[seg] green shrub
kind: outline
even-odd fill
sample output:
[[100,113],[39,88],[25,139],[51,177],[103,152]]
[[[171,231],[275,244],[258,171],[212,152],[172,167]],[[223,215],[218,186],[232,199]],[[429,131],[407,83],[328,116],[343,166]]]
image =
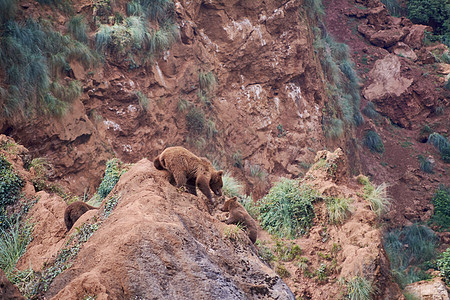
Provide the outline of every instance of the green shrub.
[[346,198],[337,198],[331,197],[326,200],[327,210],[330,224],[342,224],[350,212],[349,206],[352,201],[352,199]]
[[24,183],[22,179],[14,170],[11,163],[9,162],[3,154],[0,154],[0,208],[6,205],[14,203],[19,196],[20,191],[24,185]]
[[336,139],[340,137],[344,132],[344,123],[342,120],[335,118],[331,118],[330,120],[326,121],[324,121],[323,126],[323,131],[326,137],[333,139]]
[[213,120],[209,119],[207,122],[206,130],[206,134],[209,139],[213,138],[217,133],[218,135],[218,130],[216,128],[215,122]]
[[145,111],[147,111],[148,110],[149,100],[147,96],[140,91],[136,91],[135,94],[138,99],[138,102],[141,108]]
[[274,251],[279,259],[280,260],[284,262],[289,262],[299,258],[302,254],[302,250],[300,246],[292,242],[288,243],[285,242],[277,239],[276,242],[275,246]]
[[413,22],[432,26],[438,34],[444,34],[450,30],[449,26],[450,24],[450,9],[448,6],[448,0],[408,0],[408,18]]
[[119,160],[115,158],[110,160],[106,163],[106,167],[105,174],[97,192],[103,200],[108,194],[109,194],[116,184],[119,181],[120,177],[123,173],[120,168],[121,164]]
[[78,16],[73,16],[69,21],[67,27],[68,32],[72,35],[72,37],[82,43],[87,44],[88,42],[88,38],[87,34],[88,26],[85,20],[83,15],[76,15]]
[[370,300],[373,290],[372,283],[371,285],[370,281],[363,277],[359,276],[354,276],[354,277],[347,281],[346,280],[347,295],[348,299],[353,300]]
[[260,212],[259,219],[262,227],[272,234],[282,237],[294,238],[307,232],[312,225],[312,222],[315,215],[314,211],[313,202],[318,198],[318,193],[306,185],[301,185],[295,180],[284,179],[274,185],[266,196],[261,200],[260,207]]
[[364,142],[363,140],[364,145],[368,147],[372,153],[373,152],[374,152],[382,154],[385,151],[384,146],[382,141],[380,137],[375,131],[370,130],[365,133]]
[[233,166],[240,168],[244,167],[243,166],[243,159],[242,154],[239,150],[234,153],[233,153],[232,157],[233,161]]
[[437,266],[440,273],[447,285],[450,285],[450,247],[439,256],[441,257],[437,259]]
[[442,229],[447,230],[450,228],[450,188],[444,185],[440,185],[436,191],[433,196],[432,202],[434,207],[434,213],[431,219],[433,223],[441,227]]
[[390,262],[392,271],[397,281],[402,288],[408,284],[430,278],[421,268],[424,262],[428,261],[434,258],[437,238],[433,231],[429,228],[421,225],[414,224],[400,229],[394,229],[387,233],[384,238],[384,246]]

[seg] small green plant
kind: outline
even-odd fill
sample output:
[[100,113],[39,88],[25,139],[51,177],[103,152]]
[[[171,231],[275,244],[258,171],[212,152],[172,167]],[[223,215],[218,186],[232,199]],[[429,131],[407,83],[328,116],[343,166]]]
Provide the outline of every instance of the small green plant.
[[145,111],[147,111],[148,110],[149,100],[147,96],[143,93],[140,91],[136,91],[135,94],[138,100],[139,106]]
[[428,158],[425,157],[421,155],[418,155],[419,165],[420,165],[420,169],[426,173],[434,173],[433,170],[433,166],[432,161]]
[[282,279],[290,277],[291,275],[290,273],[283,264],[279,263],[276,266],[275,271]]
[[316,271],[316,274],[319,281],[327,281],[328,277],[328,274],[327,265],[323,263],[321,263],[319,267]]
[[276,242],[274,251],[280,260],[286,262],[292,261],[300,257],[301,253],[302,255],[302,250],[299,245],[296,244],[292,242],[288,243],[278,239],[276,239]]
[[270,247],[268,247],[263,243],[261,241],[257,240],[255,244],[257,246],[258,252],[258,256],[265,262],[270,265],[271,265],[274,260],[275,262],[275,258],[276,258]]
[[212,120],[210,118],[207,122],[206,127],[206,136],[210,139],[214,137],[214,136],[218,134],[218,130],[216,128],[215,122]]
[[240,168],[244,167],[243,166],[243,159],[242,154],[239,150],[234,153],[233,153],[232,157],[233,161],[233,166]]
[[250,175],[253,177],[258,179],[262,181],[266,179],[265,178],[269,175],[267,173],[261,165],[250,165]]
[[179,112],[183,112],[186,111],[187,108],[191,105],[190,102],[185,99],[179,99],[178,103],[177,104],[177,109]]
[[266,196],[260,201],[260,212],[259,219],[262,227],[272,234],[282,237],[294,238],[299,235],[305,234],[312,225],[312,222],[315,215],[312,203],[317,199],[318,193],[307,185],[301,185],[295,180],[284,179],[274,185]]
[[242,194],[243,186],[240,182],[233,178],[229,172],[225,172],[222,177],[223,184],[222,191],[224,195],[230,197],[239,196]]
[[352,201],[352,199],[346,198],[339,198],[331,197],[326,200],[328,216],[329,218],[329,222],[332,224],[342,224],[347,217],[350,212],[349,206]]
[[229,225],[225,227],[223,231],[223,235],[224,237],[233,241],[240,242],[244,241],[243,240],[241,236],[242,230],[242,226],[239,224],[235,225]]
[[374,152],[382,154],[385,151],[384,146],[382,141],[380,137],[375,131],[370,130],[365,133],[364,142],[363,140],[364,145],[368,147],[372,153],[373,152]]
[[432,201],[434,208],[434,213],[431,218],[431,222],[441,227],[442,229],[447,230],[450,228],[450,187],[444,185],[440,185],[436,191],[433,196]]
[[440,273],[447,285],[450,285],[450,247],[443,252],[437,260],[437,267],[440,272]]
[[280,138],[286,136],[287,132],[280,123],[277,127],[278,133],[278,137]]
[[370,300],[373,292],[373,288],[371,283],[370,282],[370,281],[363,277],[356,275],[358,276],[355,276],[349,280],[344,280],[347,290],[347,295],[348,299],[353,300]]
[[206,73],[202,72],[199,72],[199,85],[201,90],[207,92],[211,91],[215,87],[216,83],[216,80],[214,74],[211,72]]

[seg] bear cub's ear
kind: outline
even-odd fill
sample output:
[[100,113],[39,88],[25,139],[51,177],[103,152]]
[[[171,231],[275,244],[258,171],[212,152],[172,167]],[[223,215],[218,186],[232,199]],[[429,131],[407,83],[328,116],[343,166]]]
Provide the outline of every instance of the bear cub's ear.
[[220,176],[224,175],[223,174],[223,170],[221,170],[216,173]]
[[237,201],[237,197],[236,196],[234,197],[229,199],[229,201]]

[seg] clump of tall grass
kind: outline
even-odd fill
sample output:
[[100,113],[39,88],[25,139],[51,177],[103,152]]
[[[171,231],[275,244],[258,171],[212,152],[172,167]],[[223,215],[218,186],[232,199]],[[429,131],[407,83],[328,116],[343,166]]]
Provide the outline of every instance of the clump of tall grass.
[[347,291],[347,298],[353,300],[368,300],[372,299],[373,287],[370,281],[365,278],[358,275],[355,276],[348,280],[343,280],[344,285],[345,284]]
[[212,90],[216,84],[216,79],[213,73],[211,71],[207,73],[201,72],[199,72],[199,83],[200,89],[207,92]]
[[433,173],[433,166],[432,161],[428,158],[421,155],[418,155],[418,157],[420,168],[423,171],[427,173]]
[[138,100],[139,106],[145,111],[147,111],[148,110],[149,100],[147,96],[143,93],[140,91],[136,91],[135,94]]
[[372,102],[368,102],[362,111],[366,116],[374,120],[380,119],[381,117],[381,116],[376,110],[375,104]]
[[5,71],[5,84],[9,87],[1,92],[4,94],[3,114],[8,118],[29,116],[36,112],[42,112],[56,115],[60,115],[64,113],[68,105],[65,100],[72,101],[74,93],[78,93],[77,83],[60,84],[59,77],[70,69],[69,60],[76,60],[89,67],[96,63],[96,58],[86,45],[54,31],[48,26],[43,25],[29,18],[23,25],[13,21],[7,21],[3,26],[3,35],[0,41],[0,61]]
[[85,20],[83,15],[76,15],[78,16],[73,16],[69,21],[67,27],[68,32],[72,35],[72,37],[82,43],[87,44],[88,42],[88,37],[87,33],[88,27],[87,23]]
[[261,201],[259,206],[260,210],[260,214],[258,218],[262,227],[270,233],[281,237],[294,238],[307,232],[312,225],[312,222],[315,215],[314,211],[313,202],[318,198],[318,193],[307,185],[300,185],[296,180],[283,179],[272,187],[269,192]]
[[368,130],[365,134],[363,142],[365,146],[369,148],[371,152],[374,152],[382,154],[384,152],[385,148],[380,136],[374,131],[370,130]]
[[14,18],[17,10],[17,7],[16,0],[4,0],[0,2],[0,24],[4,24],[6,21],[15,19]]
[[222,175],[223,184],[222,191],[225,196],[232,197],[239,196],[242,194],[243,190],[243,185],[237,180],[233,177],[231,175],[229,172],[225,172],[223,176]]
[[32,236],[33,226],[26,222],[21,226],[18,219],[13,222],[15,223],[10,225],[8,230],[0,229],[0,267],[5,273],[9,279],[19,259],[25,252],[27,246],[31,240]]
[[444,162],[450,162],[450,142],[443,136],[437,133],[431,133],[428,139],[428,143],[432,144],[436,149],[438,149]]
[[364,198],[369,202],[371,210],[375,212],[379,216],[387,210],[391,202],[391,198],[387,194],[387,189],[388,185],[385,183],[380,184],[374,187],[372,184],[365,186],[364,191]]
[[387,233],[384,238],[384,246],[390,262],[392,271],[397,281],[402,288],[411,283],[429,278],[422,268],[422,264],[434,258],[435,254],[436,244],[438,240],[433,231],[428,227],[416,224],[399,229],[395,229]]
[[173,19],[174,15],[174,5],[172,1],[168,0],[133,0],[127,4],[127,11],[128,15],[142,16],[144,15],[149,18],[160,23],[168,22],[166,21]]
[[350,212],[350,205],[352,201],[352,199],[346,198],[339,198],[331,197],[326,200],[326,203],[329,221],[332,224],[342,224],[345,220]]

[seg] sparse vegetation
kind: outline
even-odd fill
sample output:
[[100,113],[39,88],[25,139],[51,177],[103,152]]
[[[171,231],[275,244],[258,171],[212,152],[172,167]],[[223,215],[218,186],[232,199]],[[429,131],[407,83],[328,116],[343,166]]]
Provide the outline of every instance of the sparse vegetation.
[[285,264],[278,263],[275,268],[275,272],[282,278],[287,278],[291,276],[290,272],[288,271],[284,265]]
[[266,179],[265,178],[269,175],[267,173],[262,166],[258,165],[254,164],[256,165],[251,165],[249,166],[250,170],[250,175],[253,177],[258,179],[262,181]]
[[274,251],[279,259],[280,260],[284,262],[289,262],[299,258],[302,253],[302,250],[299,245],[296,244],[292,242],[285,242],[281,240],[277,239],[276,238],[276,242],[275,246]]
[[364,142],[363,140],[364,145],[368,147],[372,153],[373,152],[374,152],[382,154],[385,151],[384,146],[382,141],[380,137],[375,131],[369,130],[365,133]]
[[375,212],[379,216],[387,210],[390,204],[391,198],[387,194],[387,188],[388,186],[385,182],[377,186],[374,186],[367,177],[363,175],[359,175],[357,178],[358,183],[364,186],[364,193],[363,198],[369,202],[371,210]]
[[377,120],[381,118],[381,116],[376,110],[375,104],[372,102],[368,102],[362,111],[366,116],[374,120]]
[[227,225],[224,229],[223,233],[224,237],[233,241],[240,242],[244,241],[243,240],[241,237],[242,229],[241,225],[239,224],[235,225]]
[[384,246],[390,262],[392,271],[397,281],[402,288],[408,284],[429,278],[429,276],[422,268],[424,263],[434,258],[437,239],[436,236],[430,228],[416,224],[391,231],[386,234],[384,240]]
[[397,17],[402,17],[406,16],[407,12],[407,11],[406,7],[402,6],[402,3],[398,0],[381,0],[382,3],[385,4],[391,15]]
[[342,224],[347,217],[350,212],[349,206],[352,201],[351,199],[347,198],[339,198],[331,197],[326,200],[326,202],[329,221],[332,224]]
[[116,184],[119,180],[121,176],[125,171],[121,168],[123,164],[117,159],[115,158],[107,161],[106,166],[105,173],[102,181],[99,186],[97,193],[100,199],[103,200],[112,190]]
[[241,153],[239,150],[234,153],[233,153],[232,157],[233,161],[233,166],[240,168],[244,167],[243,166],[243,158]]
[[186,121],[187,129],[193,134],[198,135],[204,132],[206,125],[206,121],[204,112],[200,109],[195,108],[197,107],[192,107],[189,111],[186,116]]
[[258,250],[258,256],[265,262],[270,265],[271,265],[274,260],[275,262],[275,256],[271,249],[261,242],[262,241],[257,240],[255,244],[257,246]]
[[260,212],[259,211],[259,206],[256,204],[251,196],[241,196],[240,198],[239,196],[239,201],[250,215],[250,216],[256,220],[258,217]]
[[450,187],[444,185],[440,185],[436,191],[433,196],[432,202],[434,207],[434,213],[430,221],[436,225],[437,225],[443,229],[446,230],[450,229]]
[[305,185],[301,185],[295,180],[284,179],[274,185],[266,196],[260,201],[260,211],[259,220],[262,227],[270,233],[280,237],[294,238],[307,232],[312,225],[312,221],[315,215],[314,208],[312,204],[318,196],[317,192]]
[[450,247],[449,246],[440,256],[437,260],[437,267],[440,272],[440,273],[447,285],[450,285]]

